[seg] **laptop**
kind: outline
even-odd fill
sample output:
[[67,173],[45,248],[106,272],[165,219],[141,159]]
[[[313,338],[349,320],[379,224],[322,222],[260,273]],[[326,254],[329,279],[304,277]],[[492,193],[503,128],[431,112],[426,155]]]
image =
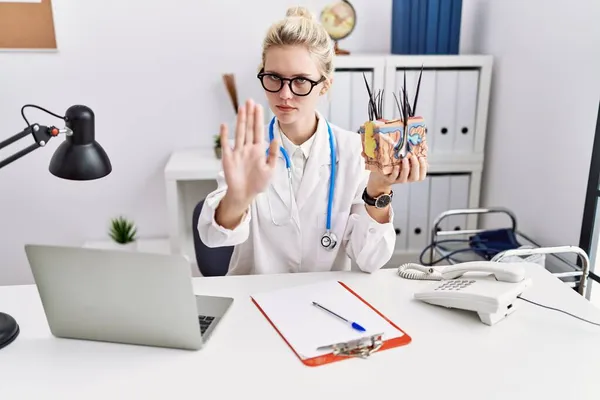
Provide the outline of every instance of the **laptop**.
[[25,250],[51,332],[55,337],[193,350],[199,350],[211,336],[233,302],[232,297],[198,296],[194,294],[190,264],[184,256],[155,254],[115,250],[28,244]]

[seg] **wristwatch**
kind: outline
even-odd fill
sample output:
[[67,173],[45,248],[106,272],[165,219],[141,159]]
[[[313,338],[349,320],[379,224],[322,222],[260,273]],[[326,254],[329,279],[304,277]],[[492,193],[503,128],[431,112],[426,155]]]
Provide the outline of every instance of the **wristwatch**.
[[390,204],[393,196],[393,190],[388,194],[383,194],[375,198],[368,194],[366,188],[365,188],[363,192],[362,197],[363,201],[368,205],[373,206],[379,209],[384,208]]

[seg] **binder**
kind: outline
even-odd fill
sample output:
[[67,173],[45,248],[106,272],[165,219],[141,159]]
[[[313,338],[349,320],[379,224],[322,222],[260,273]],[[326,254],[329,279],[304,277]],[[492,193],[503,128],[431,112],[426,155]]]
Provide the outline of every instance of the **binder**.
[[437,42],[437,50],[438,54],[450,54],[451,42],[450,32],[451,30],[452,1],[453,0],[442,0],[440,3],[439,15],[442,17],[438,21],[437,31],[438,35]]
[[408,227],[409,205],[409,185],[403,184],[393,184],[393,190],[394,194],[392,200],[392,205],[394,212],[394,218],[393,223],[396,235],[395,251],[404,252],[408,249],[408,243],[409,231]]
[[[251,299],[258,309],[300,361],[305,365],[311,367],[320,366],[352,358],[367,358],[376,352],[407,345],[411,342],[411,337],[343,282],[335,280],[327,280],[316,283],[302,285],[251,295]],[[360,332],[353,329],[347,324],[312,304],[313,301],[350,320],[358,322],[365,328],[367,332]]]
[[368,112],[369,96],[364,81],[365,77],[371,89],[375,87],[373,76],[373,71],[358,72],[351,72],[351,89],[350,102],[351,100],[350,109],[350,122],[348,130],[353,132],[357,132],[362,124],[368,119]]
[[[355,131],[360,127],[351,127],[351,95],[352,73],[348,71],[338,71],[336,74],[336,83],[331,87],[330,118],[330,122],[346,130]],[[367,110],[365,102],[364,109]]]
[[453,147],[455,134],[456,108],[458,78],[459,70],[438,70],[436,73],[436,92],[435,115],[435,133],[428,129],[428,135],[434,136],[435,150],[436,153],[443,153],[447,154],[453,152]]
[[462,5],[462,0],[452,0],[451,13],[450,18],[449,39],[449,43],[448,54],[460,54],[460,39],[461,33],[462,11],[463,3]]
[[438,32],[438,28],[439,20],[444,16],[440,16],[440,0],[429,0],[427,6],[426,37],[425,54],[437,54]]
[[474,149],[474,141],[477,105],[477,100],[479,81],[479,71],[475,70],[463,70],[458,72],[458,78],[456,102],[456,117],[454,133],[455,134],[454,151],[458,153],[471,153]]
[[419,182],[414,182],[410,184],[409,192],[408,239],[407,251],[420,253],[428,244],[430,239],[429,232],[430,228],[428,224],[429,212],[429,199],[431,176],[426,176],[424,180]]

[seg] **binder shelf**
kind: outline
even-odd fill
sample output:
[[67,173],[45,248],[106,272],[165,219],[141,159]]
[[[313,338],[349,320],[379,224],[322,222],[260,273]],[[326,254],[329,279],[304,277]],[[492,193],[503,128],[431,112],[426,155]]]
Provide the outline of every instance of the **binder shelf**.
[[[384,117],[398,117],[394,96],[399,94],[406,74],[407,89],[411,104],[421,67],[423,71],[416,113],[425,117],[428,128],[427,137],[429,152],[429,175],[425,181],[408,185],[396,185],[394,192],[395,225],[397,237],[395,254],[389,266],[396,266],[400,263],[418,261],[418,256],[431,240],[430,232],[436,216],[448,209],[478,208],[483,167],[492,69],[492,57],[485,55],[351,55],[336,57],[334,83],[327,95],[322,97],[318,110],[332,123],[353,132],[368,119],[368,98],[363,73],[372,89],[384,91],[383,108]],[[173,152],[164,170],[166,186],[169,226],[169,239],[172,252],[185,254],[195,264],[192,236],[192,213],[195,205],[216,187],[216,177],[222,164],[215,157],[212,148],[198,148]],[[476,215],[454,217],[446,229],[475,229],[477,225]]]

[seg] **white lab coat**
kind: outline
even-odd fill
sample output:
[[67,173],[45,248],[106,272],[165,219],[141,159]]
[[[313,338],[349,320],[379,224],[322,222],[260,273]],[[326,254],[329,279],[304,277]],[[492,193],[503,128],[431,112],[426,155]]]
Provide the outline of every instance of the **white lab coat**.
[[[321,237],[326,231],[327,204],[330,173],[330,150],[327,126],[321,115],[317,113],[319,120],[314,143],[307,161],[297,198],[293,198],[290,206],[290,190],[284,158],[280,151],[272,180],[265,190],[256,196],[241,223],[233,230],[225,229],[214,221],[215,210],[227,189],[222,171],[218,177],[218,188],[207,196],[199,218],[198,229],[200,238],[208,247],[235,246],[227,275],[350,270],[353,261],[361,271],[372,272],[384,266],[391,258],[395,245],[396,236],[393,224],[393,211],[390,205],[389,222],[380,223],[370,217],[361,198],[369,176],[361,155],[362,147],[359,134],[345,130],[330,124],[335,137],[337,171],[331,221],[331,227],[338,239],[338,244],[332,251],[321,247]],[[268,145],[268,133],[265,142],[265,151]],[[275,123],[275,138],[279,134]],[[292,207],[291,222],[288,208]],[[282,226],[274,225],[273,218],[277,224],[286,223]]]

